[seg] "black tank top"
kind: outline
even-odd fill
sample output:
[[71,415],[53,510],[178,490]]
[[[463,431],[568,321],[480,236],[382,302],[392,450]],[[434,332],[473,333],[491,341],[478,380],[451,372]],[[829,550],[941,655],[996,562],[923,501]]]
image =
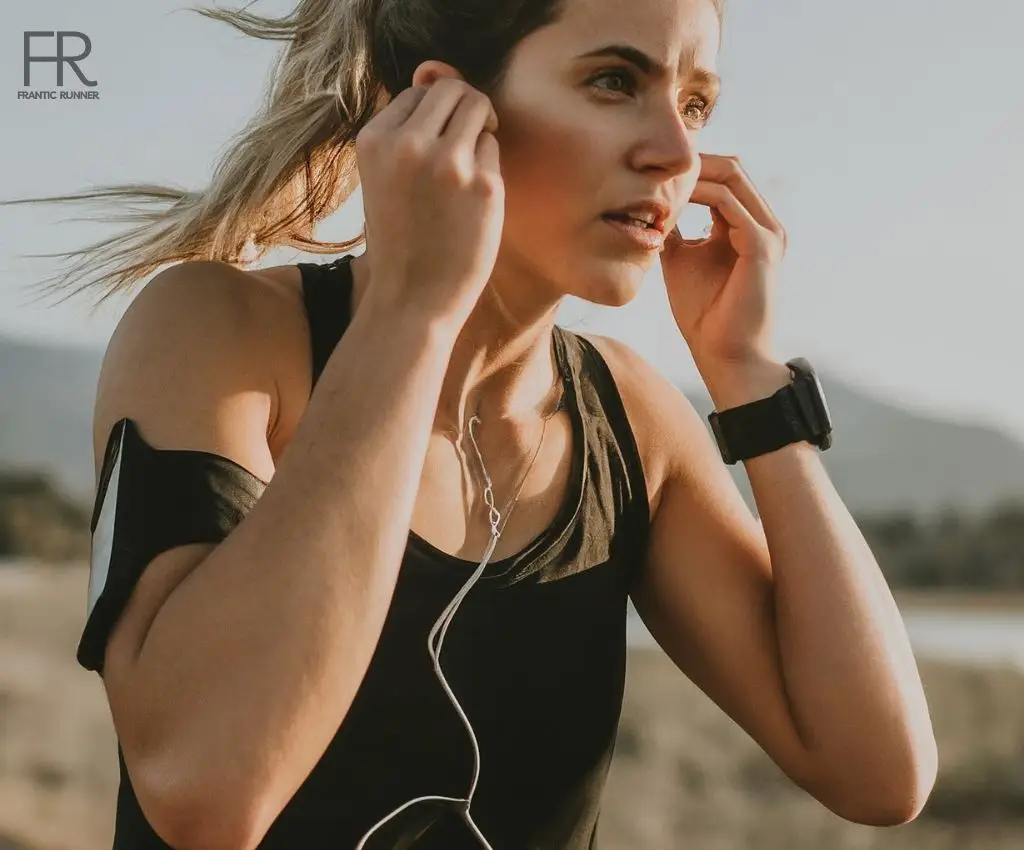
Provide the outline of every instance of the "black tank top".
[[[440,656],[445,676],[475,730],[481,757],[479,782],[471,809],[473,819],[494,850],[592,850],[596,847],[601,798],[614,747],[625,682],[627,598],[633,576],[645,557],[649,524],[648,498],[637,446],[610,371],[597,350],[583,338],[555,326],[555,348],[573,428],[573,456],[568,491],[553,523],[518,554],[489,564],[454,616]],[[478,565],[443,553],[411,530],[391,605],[373,658],[351,707],[320,760],[258,845],[264,850],[352,850],[368,829],[403,803],[422,796],[465,797],[472,781],[473,753],[468,734],[435,675],[426,644],[429,630]],[[351,256],[329,264],[299,264],[311,334],[314,386],[351,317]],[[379,835],[367,846],[376,850],[478,850],[482,846],[458,816],[428,818],[422,831],[405,826],[402,841]],[[142,817],[122,759],[115,850],[166,848]]]

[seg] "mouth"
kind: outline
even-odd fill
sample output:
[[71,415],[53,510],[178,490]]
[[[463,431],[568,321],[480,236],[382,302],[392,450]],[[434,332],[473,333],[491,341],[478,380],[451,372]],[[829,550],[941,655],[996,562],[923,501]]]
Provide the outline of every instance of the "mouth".
[[667,235],[670,212],[668,208],[658,203],[652,202],[642,202],[619,210],[607,212],[601,215],[606,220],[611,221],[656,232],[663,236]]
[[603,215],[602,219],[635,247],[645,252],[661,251],[664,246],[666,237],[660,229],[643,220],[637,220],[630,216]]

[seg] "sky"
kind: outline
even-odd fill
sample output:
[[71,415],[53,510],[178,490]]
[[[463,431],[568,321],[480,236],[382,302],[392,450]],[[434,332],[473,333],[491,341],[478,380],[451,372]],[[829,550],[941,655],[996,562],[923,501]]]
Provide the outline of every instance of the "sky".
[[[969,4],[956,0],[832,0],[729,0],[719,70],[725,82],[721,104],[698,144],[702,152],[737,155],[788,231],[791,246],[781,271],[775,310],[775,342],[780,357],[805,356],[822,370],[887,401],[960,420],[990,423],[1024,440],[1024,383],[1020,378],[1024,278],[1018,268],[1024,186],[1024,115],[1018,90],[1024,71],[1019,35],[1024,29],[1024,4],[1005,0]],[[185,0],[102,0],[5,0],[0,57],[0,198],[44,195],[127,181],[166,183],[193,189],[205,186],[218,155],[259,105],[278,48],[191,13]],[[76,248],[108,232],[89,222],[66,221],[83,213],[82,208],[0,208],[0,335],[103,348],[129,297],[94,312],[88,299],[34,303],[28,285],[59,270],[57,262],[24,256]],[[568,298],[558,319],[564,327],[621,338],[677,382],[696,387],[700,379],[669,311],[657,262],[637,299],[624,308],[604,308]],[[93,48],[80,67],[96,84],[97,100],[19,101],[23,83],[23,34],[25,30],[83,32]],[[361,224],[361,195],[357,195],[319,230],[328,239],[357,234]],[[32,89],[55,87],[55,65],[34,64]],[[257,1],[253,10],[277,15],[292,7],[288,0]],[[288,249],[270,253],[265,265],[309,259]],[[693,207],[682,222],[696,234],[706,215]],[[38,39],[32,52],[53,55],[56,39]],[[67,90],[85,90],[68,68]],[[81,41],[67,40],[67,53],[81,52]]]

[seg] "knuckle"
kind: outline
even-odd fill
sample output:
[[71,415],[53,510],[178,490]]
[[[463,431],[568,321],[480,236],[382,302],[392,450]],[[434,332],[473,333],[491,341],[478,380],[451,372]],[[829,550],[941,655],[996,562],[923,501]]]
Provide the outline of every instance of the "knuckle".
[[497,198],[501,196],[503,189],[502,183],[497,177],[486,172],[479,172],[474,179],[472,187],[477,196],[485,200],[489,200]]
[[491,107],[491,99],[483,92],[473,87],[468,87],[469,91],[467,96],[471,99],[474,104],[484,107]]
[[465,188],[471,185],[474,176],[458,157],[449,154],[438,158],[434,163],[433,174],[437,181],[447,187],[454,188]]
[[415,165],[423,160],[426,149],[426,143],[415,133],[407,132],[399,134],[394,144],[394,156],[397,162],[407,165]]

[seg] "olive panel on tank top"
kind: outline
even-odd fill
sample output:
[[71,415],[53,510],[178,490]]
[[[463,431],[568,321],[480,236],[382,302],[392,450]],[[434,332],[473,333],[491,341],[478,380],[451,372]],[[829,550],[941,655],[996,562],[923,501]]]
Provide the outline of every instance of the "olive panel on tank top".
[[[567,494],[552,524],[518,554],[490,563],[453,618],[441,655],[444,673],[475,730],[481,754],[481,777],[473,807],[474,819],[496,849],[582,850],[595,847],[601,797],[613,750],[625,683],[627,598],[631,580],[646,551],[649,516],[646,488],[637,447],[611,374],[597,350],[584,339],[555,327],[554,342],[573,428],[573,460]],[[472,778],[473,754],[467,734],[435,676],[425,640],[431,626],[478,565],[442,552],[412,531],[377,650],[349,713],[323,759],[269,835],[267,847],[285,847],[284,835],[305,819],[323,818],[323,828],[338,835],[337,814],[323,811],[323,798],[345,799],[360,816],[341,830],[348,841],[408,799],[426,795],[465,796]],[[352,279],[349,256],[331,264],[301,264],[314,356],[314,386],[351,317]],[[415,848],[478,846],[466,830],[455,827],[451,834],[428,831]]]
[[[490,564],[456,611],[441,651],[441,665],[477,736],[482,769],[472,809],[474,820],[496,850],[594,850],[601,798],[613,750],[625,682],[627,595],[633,577],[646,551],[649,520],[647,496],[638,450],[610,371],[593,345],[556,326],[554,343],[573,429],[573,455],[569,488],[553,523],[518,554]],[[464,798],[472,781],[473,757],[469,736],[435,676],[426,641],[432,626],[478,565],[441,552],[412,531],[379,642],[351,707],[321,758],[261,841],[260,850],[351,850],[373,824],[410,799],[430,795]],[[101,674],[104,647],[142,571],[155,555],[182,543],[223,540],[251,510],[268,484],[227,459],[209,453],[153,448],[133,421],[123,420],[111,431],[93,518],[93,551],[88,618],[78,650],[80,664]],[[330,264],[300,264],[311,337],[314,386],[349,322],[352,296],[351,256]],[[120,778],[113,850],[168,850],[143,814],[118,744]],[[394,841],[386,850],[478,850],[480,844],[460,820],[437,821],[411,843]]]

